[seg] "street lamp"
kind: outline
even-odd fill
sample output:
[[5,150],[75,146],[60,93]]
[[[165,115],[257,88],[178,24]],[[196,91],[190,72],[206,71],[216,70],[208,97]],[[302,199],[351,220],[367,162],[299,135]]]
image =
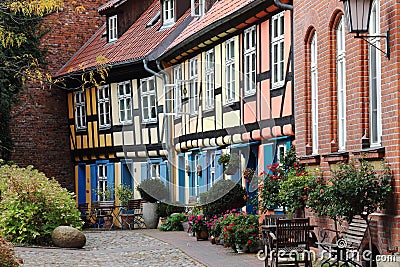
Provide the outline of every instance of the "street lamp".
[[[384,53],[387,58],[390,59],[389,40],[389,29],[384,36],[377,36],[359,35],[363,33],[368,33],[368,30],[370,22],[371,11],[373,0],[338,0],[344,3],[344,7],[347,24],[347,28],[349,33],[353,33],[357,34],[353,37],[362,39],[368,42],[372,46]],[[386,38],[386,52],[382,50],[374,44],[369,41],[369,38]]]

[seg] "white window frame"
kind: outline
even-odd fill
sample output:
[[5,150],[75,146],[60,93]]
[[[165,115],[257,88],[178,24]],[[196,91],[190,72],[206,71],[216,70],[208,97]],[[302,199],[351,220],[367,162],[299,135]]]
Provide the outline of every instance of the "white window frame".
[[85,91],[78,91],[74,93],[75,109],[75,115],[76,127],[77,131],[84,130],[88,129],[87,128],[86,117],[86,98]]
[[226,103],[229,104],[234,102],[235,100],[235,38],[230,38],[232,39],[227,40],[225,44],[225,52],[226,56],[225,60],[226,70],[226,74],[225,78],[226,80],[225,84],[226,92]]
[[281,144],[277,145],[277,153],[276,151],[277,158],[277,162],[280,163],[282,159],[281,157],[283,156],[284,157],[287,151],[287,147],[286,144]]
[[[100,164],[96,167],[98,167],[97,192],[105,192],[108,190],[107,186],[107,164]],[[97,194],[97,199],[98,201],[102,201],[106,200],[105,198],[104,200],[100,194]]]
[[[150,77],[148,78],[144,78],[140,80],[141,95],[142,115],[142,122],[145,123],[150,123],[157,122],[157,114],[158,116],[157,109],[156,89],[156,85],[154,77]],[[154,108],[154,116],[152,116],[152,111]],[[152,85],[153,90],[150,90],[150,85]]]
[[337,128],[338,136],[338,151],[344,151],[346,147],[346,63],[345,36],[345,26],[343,14],[336,29],[336,60],[337,82],[337,93],[338,123],[338,130]]
[[215,58],[214,49],[213,49],[206,51],[205,58],[206,56],[205,68],[206,82],[205,80],[206,95],[205,99],[206,103],[205,102],[205,107],[208,111],[214,108],[214,100],[215,80]]
[[110,115],[111,111],[110,98],[109,85],[103,85],[105,86],[98,87],[97,91],[98,109],[98,113],[99,129],[109,129],[111,126],[111,122]]
[[130,81],[126,81],[124,82],[118,83],[117,88],[118,86],[118,94],[119,116],[119,122],[122,124],[128,124],[132,123],[132,94],[131,96],[132,90],[131,83]]
[[108,41],[111,42],[116,41],[118,38],[118,29],[117,25],[118,25],[117,15],[113,15],[108,18]]
[[191,16],[196,17],[202,17],[204,15],[205,11],[205,0],[191,0]]
[[149,166],[149,172],[150,178],[155,179],[160,179],[161,175],[160,177],[160,163],[150,163]]
[[284,11],[273,16],[271,20],[271,27],[272,31],[271,42],[271,60],[272,68],[271,73],[272,89],[278,88],[283,86],[285,82],[284,50],[285,46],[284,41],[285,34],[284,27],[285,29],[284,18]]
[[198,61],[197,57],[196,57],[189,59],[189,77],[190,81],[189,82],[189,110],[191,115],[194,115],[198,114],[198,107],[199,103],[198,98]]
[[[369,91],[370,95],[369,100],[369,107],[370,142],[371,147],[376,147],[381,146],[382,126],[381,96],[381,54],[376,48],[369,44]],[[372,5],[371,12],[369,30],[369,36],[380,36],[380,5],[379,0],[375,0]],[[380,38],[374,38],[369,41],[377,47],[380,48]]]
[[311,98],[311,115],[312,119],[311,120],[312,128],[311,132],[312,136],[312,154],[318,154],[318,71],[317,54],[318,56],[317,47],[317,33],[315,32],[310,44],[310,62]]
[[183,87],[182,82],[182,70],[180,65],[173,67],[173,73],[175,89],[175,110],[174,112],[176,117],[181,117],[182,111],[183,111],[182,106],[182,91]]
[[209,159],[210,173],[210,178],[209,185],[211,188],[215,182],[216,175],[215,160],[215,153],[213,152],[212,151],[209,155]]
[[244,83],[244,92],[245,96],[249,96],[256,93],[256,72],[257,66],[256,68],[257,63],[256,52],[256,27],[252,26],[244,31],[244,76],[245,74]]
[[176,0],[164,0],[163,5],[163,26],[169,26],[173,24],[174,24],[175,20],[174,2]]

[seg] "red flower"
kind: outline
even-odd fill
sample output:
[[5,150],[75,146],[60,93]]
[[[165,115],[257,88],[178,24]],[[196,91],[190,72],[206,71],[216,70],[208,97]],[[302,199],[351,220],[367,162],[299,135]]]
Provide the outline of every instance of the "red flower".
[[301,198],[304,202],[307,198],[307,196],[302,196]]
[[248,240],[247,243],[250,244],[252,243],[252,240]]

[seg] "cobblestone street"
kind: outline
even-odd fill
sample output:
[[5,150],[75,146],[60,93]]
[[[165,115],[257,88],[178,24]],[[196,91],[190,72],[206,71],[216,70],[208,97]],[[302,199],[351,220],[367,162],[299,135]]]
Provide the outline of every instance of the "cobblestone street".
[[25,247],[16,247],[15,250],[18,256],[24,260],[24,266],[53,266],[126,266],[204,266],[187,255],[177,248],[167,243],[146,235],[141,232],[135,231],[85,231],[87,242],[84,249],[35,248]]

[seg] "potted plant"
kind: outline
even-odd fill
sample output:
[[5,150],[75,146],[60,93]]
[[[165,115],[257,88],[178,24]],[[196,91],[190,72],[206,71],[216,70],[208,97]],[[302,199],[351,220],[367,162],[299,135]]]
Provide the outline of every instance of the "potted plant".
[[253,178],[255,174],[255,170],[252,168],[246,168],[243,172],[243,177],[247,183],[251,183],[252,179]]
[[128,206],[128,200],[133,199],[134,197],[134,193],[132,189],[128,186],[123,184],[120,184],[115,190],[116,197],[117,197],[123,209],[120,214],[122,223],[122,229],[128,229],[130,224],[132,224],[133,220],[133,211],[126,210],[126,208],[123,208]]
[[209,234],[207,223],[206,219],[202,215],[198,215],[196,216],[191,216],[189,219],[189,221],[191,225],[192,232],[194,232],[197,240],[208,240]]
[[149,203],[143,203],[143,218],[147,229],[148,228],[153,229],[157,228],[158,220],[159,218],[157,214],[157,201],[161,200],[165,200],[168,196],[168,191],[166,187],[163,182],[159,179],[146,179],[141,182],[137,187],[137,191],[138,190],[143,200],[147,201]]
[[232,175],[236,173],[238,169],[239,165],[239,158],[237,154],[231,154],[233,155],[227,154],[223,154],[219,157],[218,162],[219,164],[223,166],[223,168],[224,172],[228,175]]

